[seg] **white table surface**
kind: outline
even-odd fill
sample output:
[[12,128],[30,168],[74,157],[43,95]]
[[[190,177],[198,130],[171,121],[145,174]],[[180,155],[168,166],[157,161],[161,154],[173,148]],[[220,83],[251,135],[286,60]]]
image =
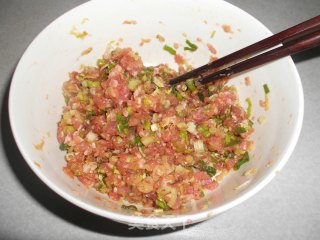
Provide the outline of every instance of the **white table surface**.
[[[70,239],[74,240],[87,239],[122,239],[130,237],[156,239],[253,239],[320,239],[320,54],[320,48],[298,55],[294,57],[303,85],[305,97],[305,113],[302,131],[296,148],[288,163],[278,176],[266,187],[251,199],[219,216],[205,222],[197,224],[186,229],[167,230],[129,230],[127,226],[96,216],[81,209],[61,198],[40,181],[27,165],[16,147],[10,128],[8,117],[8,91],[13,72],[17,63],[23,52],[37,34],[47,25],[56,18],[68,10],[84,2],[83,0],[0,0],[0,92],[1,98],[0,163],[0,239]],[[320,0],[228,0],[256,17],[274,32],[279,31],[316,15],[320,14]]]

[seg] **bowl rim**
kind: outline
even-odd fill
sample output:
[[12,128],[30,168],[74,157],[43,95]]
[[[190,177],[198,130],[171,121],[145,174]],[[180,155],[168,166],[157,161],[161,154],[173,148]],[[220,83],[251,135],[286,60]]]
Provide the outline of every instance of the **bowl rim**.
[[[292,71],[297,84],[298,96],[296,96],[297,102],[297,118],[292,137],[288,142],[282,158],[277,163],[272,165],[269,174],[261,178],[261,181],[252,186],[250,190],[245,192],[235,199],[228,202],[216,208],[209,209],[198,213],[179,215],[166,215],[162,217],[153,216],[151,217],[147,216],[127,215],[114,212],[88,204],[77,198],[70,193],[62,190],[48,179],[41,170],[36,167],[23,145],[23,143],[19,138],[19,130],[15,124],[15,118],[13,114],[13,102],[15,101],[13,98],[14,86],[13,88],[17,73],[23,64],[26,56],[40,35],[64,16],[75,10],[88,4],[92,4],[101,0],[93,0],[79,5],[62,14],[48,25],[37,35],[24,52],[16,68],[10,85],[8,105],[9,119],[13,135],[17,145],[23,157],[29,166],[38,177],[50,188],[60,196],[79,207],[85,210],[100,216],[122,223],[130,224],[163,225],[170,226],[183,225],[202,221],[217,215],[243,202],[253,196],[268,184],[275,177],[275,172],[281,170],[287,162],[293,151],[297,143],[302,127],[304,111],[304,98],[302,85],[300,76],[291,57],[286,57],[289,63],[289,67]],[[236,10],[245,14],[258,24],[269,34],[273,34],[264,24],[247,12],[232,4],[221,0],[214,0],[223,3]]]

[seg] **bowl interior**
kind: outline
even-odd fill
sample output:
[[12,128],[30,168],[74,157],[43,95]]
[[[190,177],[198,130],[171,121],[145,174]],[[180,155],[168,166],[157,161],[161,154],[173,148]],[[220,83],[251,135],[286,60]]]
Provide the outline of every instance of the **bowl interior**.
[[[71,180],[61,169],[65,165],[64,152],[60,152],[56,136],[56,124],[59,120],[64,102],[61,88],[64,81],[68,79],[68,72],[79,69],[81,65],[95,65],[96,59],[102,56],[107,46],[131,47],[140,54],[146,66],[167,63],[172,67],[177,69],[173,57],[162,49],[164,44],[172,45],[178,43],[183,45],[186,39],[196,43],[200,47],[195,53],[185,52],[181,46],[177,51],[185,56],[194,67],[207,63],[211,55],[205,43],[211,43],[218,51],[216,56],[220,57],[266,37],[272,33],[257,20],[245,12],[223,1],[203,0],[199,1],[191,0],[182,2],[169,0],[153,1],[142,0],[102,1],[97,0],[86,3],[68,12],[56,20],[40,33],[25,52],[17,68],[12,81],[9,103],[10,118],[13,132],[19,148],[29,165],[42,180],[60,195],[79,206],[92,212],[121,222],[132,223],[145,223],[147,218],[148,223],[169,224],[182,224],[187,221],[199,221],[221,212],[237,204],[251,196],[263,187],[285,163],[294,148],[301,128],[303,109],[303,98],[300,80],[291,58],[284,58],[233,78],[229,84],[234,84],[238,89],[241,102],[246,107],[245,98],[250,97],[252,101],[255,131],[252,137],[255,143],[250,162],[224,179],[219,188],[200,201],[193,203],[182,212],[174,215],[136,217],[122,210],[119,204],[114,203],[105,196],[93,190],[86,189],[76,180]],[[270,89],[270,109],[266,112],[259,104],[259,100],[264,100],[263,84],[267,83]],[[72,29],[79,32],[87,31],[88,35],[82,40],[69,33]],[[256,174],[248,177],[243,176],[243,172],[254,167],[258,170]],[[251,86],[246,86],[243,79],[248,75],[251,79]],[[140,46],[141,38],[150,38],[151,42]],[[222,25],[230,25],[232,33],[224,32]],[[165,38],[165,43],[156,40],[157,33]],[[81,56],[82,51],[92,47],[90,54]],[[137,24],[122,24],[126,20],[135,20]],[[264,124],[259,124],[257,120],[262,116],[266,119]],[[202,42],[197,42],[197,38],[201,38]]]

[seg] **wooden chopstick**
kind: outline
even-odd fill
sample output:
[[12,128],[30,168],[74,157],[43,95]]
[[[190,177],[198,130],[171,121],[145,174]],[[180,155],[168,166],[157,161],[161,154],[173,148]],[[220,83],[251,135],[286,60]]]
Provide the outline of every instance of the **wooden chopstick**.
[[281,43],[286,44],[300,37],[316,31],[320,29],[320,15],[317,16],[299,24],[278,33],[251,45],[237,51],[217,60],[207,64],[188,72],[173,79],[169,82],[171,85],[176,84],[191,78],[197,77],[215,69],[219,67],[233,63],[238,61],[250,55],[263,51],[267,49],[275,46]]
[[295,40],[287,44],[264,53],[257,56],[244,61],[221,70],[212,74],[210,74],[200,79],[200,83],[204,84],[224,77],[228,77],[234,74],[256,67],[268,62],[290,55],[315,47],[320,46],[320,30]]

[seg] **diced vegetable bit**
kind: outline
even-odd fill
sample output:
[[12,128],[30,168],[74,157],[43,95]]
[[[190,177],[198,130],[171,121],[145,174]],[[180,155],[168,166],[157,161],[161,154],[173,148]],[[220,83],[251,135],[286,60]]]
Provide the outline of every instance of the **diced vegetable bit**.
[[195,123],[191,122],[188,122],[187,125],[187,131],[195,135],[196,134],[197,134],[196,126]]
[[59,147],[60,150],[62,151],[66,151],[71,147],[67,144],[63,143],[61,143]]
[[216,172],[216,169],[212,167],[207,165],[203,160],[200,160],[199,163],[199,167],[201,171],[203,171],[207,172],[207,174],[211,177],[215,176]]
[[66,104],[68,104],[70,99],[70,98],[65,96],[64,99]]
[[209,129],[209,128],[204,125],[202,125],[197,128],[197,129],[199,133],[200,133],[205,137],[209,137],[211,135]]
[[200,196],[202,199],[205,195],[204,191],[202,190],[200,190]]
[[117,65],[113,63],[109,63],[105,69],[104,74],[106,76],[108,76],[110,72],[110,71]]
[[249,119],[248,122],[248,126],[251,127],[254,125],[253,121]]
[[163,88],[165,86],[163,80],[162,79],[158,77],[154,77],[153,80],[154,84],[161,88]]
[[247,132],[247,128],[243,127],[242,128],[241,126],[236,129],[236,134],[240,135],[241,134]]
[[197,141],[194,141],[194,148],[196,152],[200,153],[205,151],[204,146],[204,145],[203,141],[199,140],[195,140]]
[[271,93],[270,92],[269,88],[267,84],[264,84],[263,86],[265,94]]
[[83,73],[81,73],[77,75],[76,78],[76,79],[80,81],[84,80],[85,76],[85,74]]
[[228,147],[230,147],[238,144],[241,143],[241,140],[233,135],[229,134],[230,133],[227,133],[224,138],[225,145]]
[[202,102],[204,102],[204,96],[200,91],[197,95]]
[[245,152],[245,153],[242,158],[243,159],[238,160],[238,162],[234,165],[234,169],[237,170],[239,170],[242,165],[250,160],[250,158],[248,152]]
[[188,135],[187,131],[185,130],[181,130],[179,136],[180,134],[180,137],[183,141],[184,139],[185,144],[188,145],[189,144]]
[[184,99],[180,92],[174,87],[172,87],[172,91],[175,95],[178,100],[181,101]]
[[149,81],[153,79],[153,74],[154,68],[152,67],[145,67],[139,74],[141,79],[145,82],[145,81]]
[[216,163],[217,161],[216,153],[212,152],[210,155],[211,157],[211,161],[212,163]]
[[156,141],[156,138],[152,136],[143,136],[141,139],[142,144],[145,146],[147,146]]
[[159,130],[158,124],[151,124],[151,131],[153,131],[154,132]]
[[143,124],[143,128],[146,130],[150,131],[151,129],[151,125],[150,121],[144,121]]
[[246,98],[246,100],[244,101],[246,101],[248,105],[247,108],[247,112],[248,118],[251,117],[252,111],[252,103],[250,98]]
[[138,210],[136,206],[134,205],[122,205],[122,207],[121,205],[122,209],[133,211],[137,211]]
[[157,204],[155,205],[164,210],[169,210],[170,208],[167,203],[163,200],[161,200],[157,198],[155,203]]
[[98,140],[98,135],[94,133],[91,131],[89,132],[88,132],[86,136],[86,140],[89,142],[93,142]]
[[129,126],[128,123],[128,119],[124,117],[121,113],[118,113],[116,117],[117,125],[117,129],[119,132],[120,133],[127,133],[128,131]]
[[99,87],[100,86],[100,82],[97,81],[85,80],[81,82],[82,86],[86,87],[91,88]]
[[193,52],[197,50],[198,48],[198,46],[193,43],[192,43],[188,40],[186,40],[186,44],[189,46],[185,47],[184,46],[184,50],[192,51]]
[[150,98],[149,100],[146,96],[143,100],[143,104],[146,106],[151,106],[152,102],[150,100]]
[[196,88],[194,80],[190,79],[186,81],[186,84],[189,90],[193,91],[197,89]]
[[137,79],[130,79],[128,82],[128,88],[132,91],[134,91],[141,83],[141,81]]
[[163,49],[173,55],[176,55],[176,50],[173,48],[167,45],[165,45],[164,44]]
[[132,145],[133,144],[137,144],[135,145],[141,146],[142,145],[141,138],[142,137],[136,136],[131,140]]
[[88,119],[90,119],[94,116],[96,116],[96,112],[94,111],[87,111],[86,114],[86,118]]
[[98,59],[97,62],[97,66],[99,67],[103,67],[101,66],[105,65],[105,60],[103,59]]
[[67,125],[64,127],[64,132],[67,134],[72,133],[76,130],[75,129],[73,126]]

